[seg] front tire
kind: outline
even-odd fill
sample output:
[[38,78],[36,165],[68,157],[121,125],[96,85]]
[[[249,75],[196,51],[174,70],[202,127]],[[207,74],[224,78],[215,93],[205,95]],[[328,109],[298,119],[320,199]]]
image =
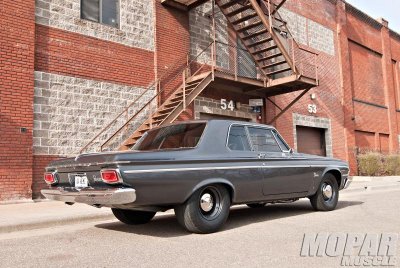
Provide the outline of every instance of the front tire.
[[323,178],[318,188],[316,193],[310,197],[310,201],[313,208],[317,211],[331,211],[335,209],[338,203],[339,193],[338,184],[333,174],[327,173]]
[[115,217],[120,221],[126,224],[131,225],[136,225],[148,223],[155,216],[156,212],[142,211],[127,210],[121,209],[112,208],[112,211]]
[[218,231],[224,224],[228,218],[231,202],[229,191],[223,185],[209,185],[197,191],[183,204],[175,207],[175,214],[179,223],[190,232],[199,233],[212,233]]

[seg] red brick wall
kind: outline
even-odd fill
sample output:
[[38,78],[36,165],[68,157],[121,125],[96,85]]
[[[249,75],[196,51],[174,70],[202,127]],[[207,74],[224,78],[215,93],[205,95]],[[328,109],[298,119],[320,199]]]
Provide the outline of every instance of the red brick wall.
[[[0,201],[15,199],[31,198],[32,164],[32,158],[33,98],[34,42],[34,33],[35,29],[34,20],[34,1],[16,0],[3,0],[0,4],[0,97]],[[21,126],[27,128],[27,133],[20,133]]]
[[356,141],[357,146],[361,152],[366,151],[373,151],[377,149],[375,138],[375,133],[371,132],[357,131],[355,131],[355,135]]
[[[161,84],[163,90],[161,101],[165,100],[178,86],[182,84],[182,73],[187,61],[187,57],[190,47],[189,22],[189,13],[161,5],[160,1],[155,1],[156,37],[155,47],[156,51],[155,59],[156,63],[157,78],[167,77],[174,78],[172,79],[162,79]],[[187,120],[193,118],[193,105],[179,117],[179,120]]]
[[43,156],[35,155],[33,158],[33,176],[32,191],[32,195],[33,199],[42,198],[40,191],[41,189],[46,188],[47,185],[44,180],[43,177],[45,171],[45,167],[52,161],[58,159],[58,157],[56,156]]
[[[308,104],[315,104],[317,107],[316,117],[323,117],[331,119],[333,150],[333,156],[346,160],[346,152],[344,140],[345,138],[343,129],[344,117],[344,111],[337,107],[342,107],[343,94],[341,90],[341,79],[339,66],[338,41],[336,34],[336,6],[328,1],[313,1],[291,0],[284,6],[292,11],[317,22],[334,31],[334,38],[335,54],[334,56],[318,51],[314,51],[319,53],[318,61],[320,85],[310,91],[276,122],[276,126],[280,132],[290,145],[294,147],[293,118],[292,114],[295,113],[306,115],[310,115],[307,110]],[[276,103],[283,108],[291,102],[300,92],[275,97]],[[267,102],[268,110],[272,109],[274,112],[267,111],[268,119],[279,112],[270,102]],[[316,93],[316,99],[311,101],[310,94]]]
[[148,86],[154,79],[154,53],[146,50],[129,47],[116,43],[102,40],[74,33],[40,25],[36,25],[35,70],[86,78],[106,81],[135,86]]
[[385,105],[385,98],[382,65],[382,56],[376,53],[351,41],[349,43],[349,48],[352,79],[352,84],[354,92],[354,98],[380,105]]

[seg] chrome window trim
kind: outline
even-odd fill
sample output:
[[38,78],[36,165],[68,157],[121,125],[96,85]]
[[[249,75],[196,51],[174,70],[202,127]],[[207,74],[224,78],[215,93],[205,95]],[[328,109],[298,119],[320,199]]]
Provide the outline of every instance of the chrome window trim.
[[257,165],[252,165],[254,166],[231,166],[209,167],[204,167],[182,168],[175,168],[155,169],[133,170],[122,171],[124,172],[122,173],[129,174],[143,173],[162,172],[173,172],[188,171],[209,170],[219,170],[240,169],[257,169],[261,168],[265,169],[276,168],[286,168],[290,167],[297,168],[311,168],[316,167],[325,168],[329,166],[323,165],[295,165],[291,166],[281,165],[265,165],[261,166]]
[[[276,139],[275,134],[274,136],[274,131],[275,129],[271,127],[255,126],[250,126],[251,127],[257,128],[265,130],[267,130],[271,131],[271,133],[280,150],[282,151],[278,152],[264,151],[257,151],[257,152],[274,153],[282,153],[286,151],[283,151]],[[255,152],[254,148],[252,144],[251,142],[251,144],[254,152]],[[249,129],[248,131],[249,139],[250,137]],[[246,125],[247,130],[249,127],[249,126],[247,126]]]
[[[252,152],[254,151],[251,143],[249,139],[248,130],[247,132],[247,127],[241,124],[237,123],[233,123],[229,125],[227,135],[225,147],[231,152]],[[235,126],[243,127],[246,135],[246,138],[250,147],[250,150],[233,150],[229,148],[228,143],[231,130],[231,129],[234,125]]]
[[286,145],[287,148],[289,148],[288,150],[284,150],[280,145],[278,141],[278,146],[281,148],[282,152],[287,153],[291,152],[290,151],[290,147],[280,134],[278,132],[276,129],[273,129],[272,132],[275,137],[276,141],[279,138],[282,142],[282,143]]

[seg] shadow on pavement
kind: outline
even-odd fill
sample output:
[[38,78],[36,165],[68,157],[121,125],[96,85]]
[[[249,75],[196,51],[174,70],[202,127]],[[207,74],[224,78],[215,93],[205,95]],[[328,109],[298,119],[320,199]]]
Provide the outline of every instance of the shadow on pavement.
[[[229,218],[222,231],[233,229],[256,223],[282,219],[283,218],[312,213],[316,213],[307,201],[294,202],[296,203],[268,205],[263,208],[251,209],[246,206],[232,207],[230,213]],[[174,215],[158,215],[150,223],[143,225],[130,226],[119,222],[106,223],[97,225],[94,227],[115,231],[157,237],[175,237],[188,235],[192,235],[185,231],[178,223]],[[363,202],[355,201],[339,201],[337,208],[337,210],[343,209],[350,206],[355,206],[363,204]]]

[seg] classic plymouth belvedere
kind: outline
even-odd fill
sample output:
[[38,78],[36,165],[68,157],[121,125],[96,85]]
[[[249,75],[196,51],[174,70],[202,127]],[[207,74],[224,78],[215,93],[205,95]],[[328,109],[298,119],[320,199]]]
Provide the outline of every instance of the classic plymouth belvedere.
[[338,202],[339,190],[346,188],[348,184],[349,167],[347,163],[340,160],[295,153],[274,128],[266,125],[223,120],[181,122],[153,129],[145,134],[130,151],[84,154],[77,157],[54,161],[47,167],[44,178],[50,188],[42,190],[42,194],[49,199],[62,201],[71,204],[76,202],[88,204],[97,207],[110,207],[116,218],[125,224],[142,224],[150,221],[158,211],[165,211],[173,208],[179,223],[190,232],[207,233],[218,231],[226,221],[231,205],[246,204],[252,208],[261,207],[269,203],[289,202],[308,197],[313,208],[320,211],[334,210]]

